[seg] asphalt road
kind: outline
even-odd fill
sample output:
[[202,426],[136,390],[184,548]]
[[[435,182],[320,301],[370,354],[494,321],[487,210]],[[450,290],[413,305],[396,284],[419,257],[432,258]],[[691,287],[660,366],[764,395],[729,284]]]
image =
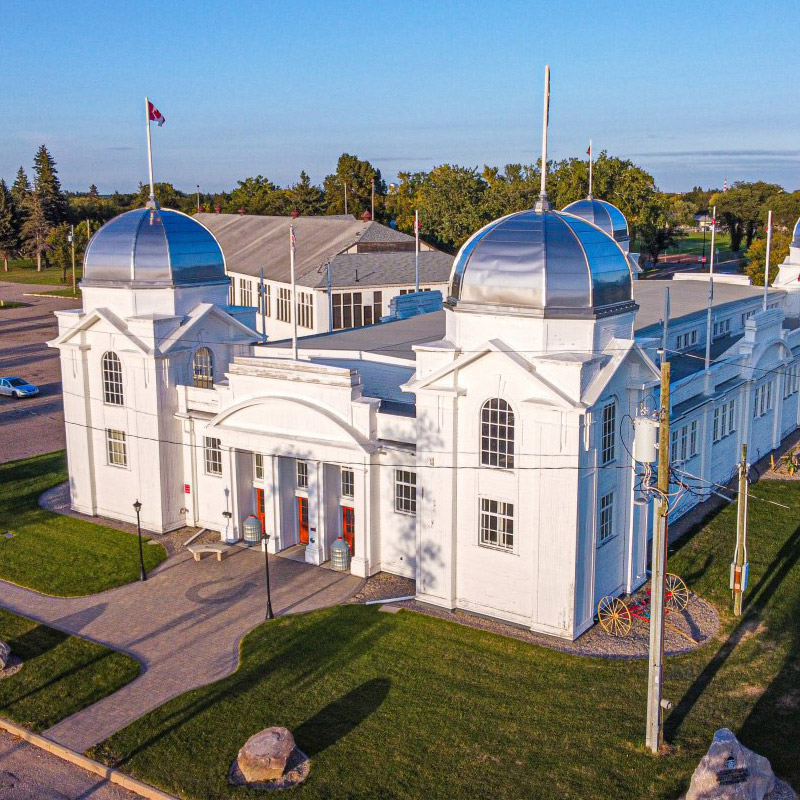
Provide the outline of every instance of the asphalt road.
[[21,399],[0,396],[0,463],[65,448],[65,442],[59,357],[58,351],[47,347],[46,342],[57,335],[57,321],[53,313],[55,309],[77,308],[81,303],[69,299],[36,297],[29,296],[32,292],[52,290],[52,286],[4,283],[0,272],[0,299],[26,303],[25,307],[0,310],[0,376],[17,375],[40,387],[40,394],[33,398]]

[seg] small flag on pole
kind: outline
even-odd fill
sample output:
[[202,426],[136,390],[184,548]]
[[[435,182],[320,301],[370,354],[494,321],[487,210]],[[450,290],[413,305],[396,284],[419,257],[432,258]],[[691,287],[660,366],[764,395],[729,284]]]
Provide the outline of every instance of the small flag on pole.
[[591,140],[588,148],[587,151],[586,150],[588,156],[591,158],[592,152],[592,147]]
[[414,227],[414,232],[417,236],[420,232],[420,226],[419,221],[418,214],[419,213],[415,212]]
[[291,236],[291,247],[292,251],[296,251],[296,237],[295,230],[294,226],[290,226]]
[[165,117],[161,113],[153,104],[153,103],[148,100],[148,115],[150,121],[155,121],[159,127],[163,125],[165,121]]

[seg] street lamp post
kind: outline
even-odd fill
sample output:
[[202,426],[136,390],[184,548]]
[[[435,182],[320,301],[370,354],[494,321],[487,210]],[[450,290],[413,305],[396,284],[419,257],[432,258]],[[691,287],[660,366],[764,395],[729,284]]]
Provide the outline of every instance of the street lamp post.
[[140,522],[140,512],[142,505],[138,498],[133,505],[136,513],[140,563],[140,581],[146,581],[147,577],[145,569],[143,554],[142,537]]
[[704,222],[703,227],[703,240],[702,263],[702,269],[705,270],[706,260],[706,240],[707,226]]
[[270,578],[268,556],[268,547],[267,547],[270,536],[266,531],[262,531],[262,540],[265,558],[265,568],[266,590],[267,599],[266,614],[266,619],[269,620],[274,618],[274,614],[271,603]]

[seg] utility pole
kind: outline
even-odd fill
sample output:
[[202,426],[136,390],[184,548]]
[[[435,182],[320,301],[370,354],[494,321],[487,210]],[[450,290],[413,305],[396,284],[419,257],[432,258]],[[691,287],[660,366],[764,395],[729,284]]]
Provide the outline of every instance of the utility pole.
[[659,753],[663,740],[662,712],[665,705],[662,700],[664,647],[664,617],[666,589],[666,571],[668,535],[669,450],[670,438],[670,365],[665,352],[661,352],[660,418],[658,452],[658,500],[652,545],[649,658],[646,738],[646,745],[655,754]]
[[733,563],[731,567],[731,588],[733,593],[734,611],[734,616],[742,616],[742,609],[743,593],[747,586],[748,569],[746,540],[747,536],[748,497],[747,474],[747,444],[742,446],[742,459],[739,466],[739,484],[737,510],[737,540]]
[[375,200],[375,180],[373,176],[371,187],[371,218],[374,222],[375,216],[374,204]]
[[71,244],[71,255],[72,277],[72,286],[73,296],[76,296],[76,273],[75,250],[75,238],[74,225],[70,225],[70,235],[69,239]]
[[345,181],[344,186],[344,210],[345,216],[348,212],[348,206],[347,189],[347,185]]

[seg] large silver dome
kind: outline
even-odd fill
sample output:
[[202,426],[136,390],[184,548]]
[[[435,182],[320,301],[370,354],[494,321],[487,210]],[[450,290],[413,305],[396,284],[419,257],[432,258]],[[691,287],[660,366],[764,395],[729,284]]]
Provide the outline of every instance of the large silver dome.
[[463,245],[455,259],[450,284],[450,305],[464,308],[491,306],[496,311],[530,313],[538,316],[575,318],[610,314],[634,308],[629,264],[620,246],[597,226],[575,216],[561,212],[527,210],[503,217],[482,228]]
[[630,238],[628,224],[626,218],[618,208],[609,202],[593,198],[587,198],[568,204],[563,211],[580,217],[598,226],[618,242],[628,242]]
[[144,208],[123,213],[102,226],[92,238],[85,253],[82,285],[113,286],[121,285],[148,288],[204,283],[227,282],[223,253],[215,237],[202,224],[182,212],[156,207],[154,211]]
[[792,241],[791,243],[791,247],[800,248],[800,220],[799,218],[794,228]]

